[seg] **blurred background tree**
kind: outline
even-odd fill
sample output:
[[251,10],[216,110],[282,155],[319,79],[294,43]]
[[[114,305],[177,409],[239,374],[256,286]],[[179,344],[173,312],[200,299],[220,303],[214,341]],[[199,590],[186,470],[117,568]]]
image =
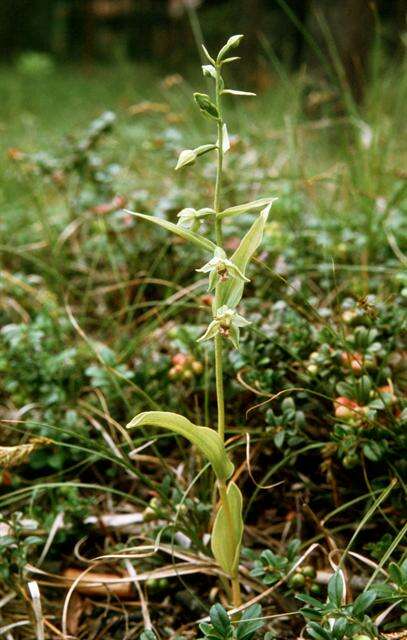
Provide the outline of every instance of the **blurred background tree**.
[[[261,62],[265,56],[264,42],[268,42],[276,59],[295,70],[305,63],[316,67],[324,56],[333,57],[337,52],[354,95],[361,98],[366,62],[373,35],[375,20],[379,21],[390,56],[398,55],[402,47],[401,35],[405,27],[405,0],[95,0],[3,0],[0,4],[0,60],[10,61],[25,51],[47,52],[59,59],[70,62],[109,62],[124,58],[129,60],[152,61],[167,69],[181,64],[197,53],[190,22],[196,14],[205,26],[205,41],[215,48],[229,31],[246,33],[244,57],[250,59],[254,84],[262,85]],[[335,52],[330,45],[330,41],[335,43]]]

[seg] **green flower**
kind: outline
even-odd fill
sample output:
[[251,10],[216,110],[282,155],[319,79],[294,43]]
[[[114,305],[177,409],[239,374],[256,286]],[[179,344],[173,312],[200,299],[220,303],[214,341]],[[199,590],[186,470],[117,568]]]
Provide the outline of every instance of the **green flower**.
[[236,310],[228,308],[226,305],[224,305],[218,309],[215,317],[208,327],[205,332],[197,341],[200,342],[214,338],[217,334],[230,339],[234,347],[237,349],[239,348],[239,340],[240,328],[252,324],[236,312]]
[[222,248],[218,247],[215,250],[214,257],[201,268],[196,270],[197,272],[210,273],[208,290],[214,289],[218,280],[222,283],[230,277],[237,279],[243,282],[249,282],[249,280],[232,260],[228,259],[225,252]]
[[213,214],[213,209],[207,208],[203,208],[198,210],[188,207],[183,209],[177,214],[178,220],[177,225],[185,229],[190,230],[194,232],[198,231],[199,227],[201,223],[201,219],[209,216]]

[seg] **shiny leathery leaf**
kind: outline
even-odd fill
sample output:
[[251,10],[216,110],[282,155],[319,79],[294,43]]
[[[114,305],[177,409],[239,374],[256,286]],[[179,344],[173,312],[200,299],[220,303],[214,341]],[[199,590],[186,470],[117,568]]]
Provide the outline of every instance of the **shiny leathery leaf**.
[[368,590],[360,594],[356,599],[353,604],[353,614],[358,617],[371,607],[377,596],[376,592],[372,590]]
[[236,634],[236,640],[251,640],[257,631],[264,626],[264,622],[261,618],[262,612],[262,607],[258,604],[254,604],[244,611],[241,618],[238,623]]
[[229,617],[227,613],[221,604],[217,603],[211,607],[209,614],[212,625],[215,631],[223,635],[221,637],[226,637],[230,632],[232,628],[231,623]]
[[203,249],[212,253],[216,250],[216,245],[207,238],[171,222],[165,219],[136,212],[125,210],[126,212],[139,218],[153,223],[167,230],[184,239],[189,241]]
[[195,425],[183,416],[172,412],[154,411],[150,411],[141,413],[134,417],[125,427],[129,429],[148,425],[158,427],[178,434],[186,438],[199,449],[211,464],[219,480],[226,480],[233,472],[233,465],[228,457],[222,441],[216,431],[209,428]]
[[[232,256],[231,260],[241,272],[244,276],[248,264],[262,241],[265,225],[267,221],[271,205],[270,203],[259,215],[243,238],[239,246]],[[223,282],[219,283],[219,305],[225,305],[231,308],[235,308],[239,303],[243,294],[244,284],[241,280],[234,279],[230,279]]]
[[242,503],[242,495],[239,488],[234,482],[230,482],[227,489],[227,498],[229,507],[230,519],[223,505],[220,507],[215,519],[212,533],[211,544],[212,551],[215,558],[220,567],[227,573],[232,576],[236,575],[237,571],[240,554],[240,549],[243,532]]
[[341,607],[344,593],[344,581],[342,571],[338,569],[333,575],[330,579],[328,583],[328,597],[330,602],[336,607]]

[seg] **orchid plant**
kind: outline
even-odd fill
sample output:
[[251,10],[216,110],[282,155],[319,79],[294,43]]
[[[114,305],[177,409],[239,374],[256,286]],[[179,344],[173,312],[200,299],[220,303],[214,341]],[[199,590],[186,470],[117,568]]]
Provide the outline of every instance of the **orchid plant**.
[[[233,96],[253,96],[253,93],[226,88],[222,75],[223,67],[240,58],[229,54],[239,45],[243,35],[233,35],[221,49],[216,58],[212,57],[203,45],[203,51],[208,63],[202,66],[204,76],[208,76],[214,83],[214,97],[201,93],[194,93],[194,100],[204,116],[215,124],[217,132],[216,142],[202,145],[194,149],[183,150],[180,154],[175,169],[179,170],[195,163],[200,156],[214,151],[217,159],[216,181],[214,191],[213,206],[196,210],[190,206],[179,212],[177,225],[164,219],[133,212],[129,212],[141,219],[158,225],[200,248],[210,256],[208,261],[196,270],[207,275],[209,290],[214,292],[212,306],[212,319],[198,342],[214,341],[214,349],[217,408],[217,429],[194,425],[183,415],[162,411],[150,411],[139,414],[126,426],[130,429],[147,425],[165,429],[185,437],[198,448],[211,465],[215,474],[221,503],[215,516],[211,538],[211,548],[216,561],[231,581],[233,606],[238,607],[241,603],[238,571],[243,530],[242,495],[237,485],[231,478],[234,468],[225,447],[225,408],[223,378],[223,355],[229,340],[235,350],[239,348],[239,331],[250,324],[237,310],[243,294],[244,286],[249,280],[246,274],[248,265],[260,245],[271,205],[276,198],[264,198],[243,204],[222,209],[221,198],[224,159],[230,148],[228,131],[223,112],[223,97],[229,94]],[[224,247],[222,225],[225,220],[246,212],[259,212],[251,226],[232,255],[228,256]],[[200,231],[204,221],[212,231],[212,239]]]

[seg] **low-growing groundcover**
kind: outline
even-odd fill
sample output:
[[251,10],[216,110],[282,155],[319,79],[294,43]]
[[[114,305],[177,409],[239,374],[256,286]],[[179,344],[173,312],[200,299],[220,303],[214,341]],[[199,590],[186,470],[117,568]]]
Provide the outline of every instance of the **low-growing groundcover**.
[[[2,184],[0,337],[1,403],[0,630],[14,638],[205,638],[214,639],[287,638],[346,639],[403,638],[407,631],[407,580],[405,506],[407,410],[403,404],[406,382],[405,339],[406,259],[404,253],[406,191],[401,134],[406,93],[400,69],[383,72],[379,55],[363,108],[330,87],[330,93],[312,78],[282,78],[270,94],[235,105],[236,95],[220,97],[223,87],[218,73],[241,39],[236,37],[203,67],[208,84],[190,100],[186,80],[174,75],[152,85],[148,95],[129,103],[129,75],[124,69],[122,92],[113,99],[105,90],[105,79],[75,85],[69,116],[61,77],[27,78],[25,90],[5,75],[11,97],[0,109],[2,120],[20,108],[20,123],[7,130],[8,151]],[[194,425],[213,429],[223,394],[226,410],[224,452],[222,427],[206,440]],[[85,124],[72,108],[84,95],[93,98],[92,121]],[[61,105],[50,113],[42,91],[53,83],[61,94]],[[213,339],[222,345],[223,393],[213,363]],[[226,88],[238,86],[238,73],[227,63]],[[228,520],[223,484],[227,479],[232,519]],[[205,259],[197,231],[211,243]],[[126,210],[154,216],[156,226]],[[215,474],[223,501],[218,506]],[[30,93],[30,101],[21,100],[21,91]]]

